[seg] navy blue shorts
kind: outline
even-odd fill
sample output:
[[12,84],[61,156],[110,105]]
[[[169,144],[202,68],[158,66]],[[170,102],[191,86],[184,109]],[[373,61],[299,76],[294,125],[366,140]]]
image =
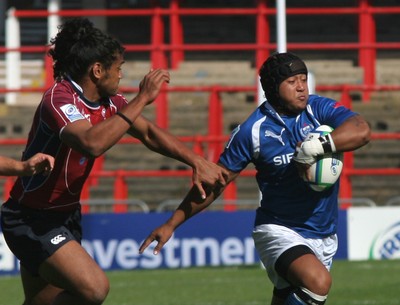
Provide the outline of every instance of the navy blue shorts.
[[47,210],[38,210],[24,207],[10,199],[1,206],[1,225],[4,236],[8,246],[15,256],[19,259],[22,266],[29,271],[32,275],[37,276],[40,264],[70,240],[74,240],[80,243],[82,238],[81,215],[80,207],[69,213],[64,213]]

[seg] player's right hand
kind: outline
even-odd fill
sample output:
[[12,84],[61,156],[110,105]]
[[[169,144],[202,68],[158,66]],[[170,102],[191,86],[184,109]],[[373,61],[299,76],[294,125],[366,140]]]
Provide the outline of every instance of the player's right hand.
[[40,153],[38,153],[33,156],[27,160],[22,162],[24,169],[23,174],[21,175],[25,175],[30,176],[41,172],[45,175],[49,175],[52,170],[54,166],[54,161],[55,163],[54,157],[51,156],[46,154]]
[[154,241],[158,242],[153,251],[153,254],[156,255],[160,252],[165,243],[168,242],[174,231],[173,227],[167,223],[165,223],[151,232],[151,233],[144,241],[141,245],[139,249],[139,254],[142,254],[147,247]]
[[295,152],[293,156],[293,160],[297,163],[309,165],[309,166],[315,163],[317,159],[315,154],[313,154],[314,150],[309,148],[314,146],[310,145],[313,141],[306,141],[304,142],[300,142],[297,144]]

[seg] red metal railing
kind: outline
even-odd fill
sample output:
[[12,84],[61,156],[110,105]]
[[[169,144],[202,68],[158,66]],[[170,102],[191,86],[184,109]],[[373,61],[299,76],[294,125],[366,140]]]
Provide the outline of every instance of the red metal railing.
[[[97,179],[106,177],[114,179],[114,190],[113,197],[116,202],[123,202],[129,200],[128,195],[129,187],[127,183],[127,178],[138,177],[187,177],[190,182],[192,170],[104,170],[102,164],[104,160],[104,155],[96,161],[95,166],[82,192],[81,197],[82,202],[90,201],[90,189],[97,184]],[[400,176],[400,168],[354,168],[353,163],[353,153],[345,153],[344,167],[341,177],[341,185],[339,198],[344,199],[352,198],[351,177],[368,175],[375,176]],[[218,145],[222,145],[228,140],[227,136],[214,137],[212,136],[198,136],[189,137],[180,137],[181,142],[192,143],[194,151],[200,154],[208,154],[202,150],[202,143],[206,142],[211,143],[218,143]],[[387,140],[400,140],[400,133],[372,133],[372,141]],[[237,190],[236,183],[232,182],[222,195],[224,200],[231,202],[237,198]],[[0,177],[5,180],[3,188],[3,199],[7,199],[15,177]],[[1,139],[0,145],[24,145],[26,141],[25,139]],[[114,212],[120,213],[128,211],[128,204],[124,203],[118,203],[113,206]],[[138,145],[140,141],[130,138],[124,138],[118,143],[128,145]],[[255,170],[244,170],[240,175],[245,177],[255,176]],[[229,204],[224,207],[227,211],[235,210],[235,205]],[[82,211],[86,213],[90,211],[90,206],[85,204]],[[350,205],[341,205],[343,209]]]
[[[147,9],[122,9],[61,10],[56,13],[62,17],[85,16],[110,16],[117,17],[128,16],[147,17],[151,18],[151,43],[144,45],[125,45],[127,52],[139,52],[146,51],[150,52],[153,66],[167,68],[170,61],[170,68],[174,69],[178,67],[179,63],[184,60],[186,52],[195,51],[215,51],[219,50],[228,51],[233,51],[247,50],[255,52],[255,65],[259,67],[271,51],[276,50],[277,46],[270,38],[269,17],[276,15],[276,9],[268,6],[268,0],[257,0],[254,8],[181,8],[178,0],[171,0],[168,9],[158,6],[156,0],[153,8]],[[376,56],[377,50],[400,49],[400,42],[377,42],[375,18],[377,15],[394,14],[400,14],[400,6],[374,7],[369,0],[359,0],[355,6],[324,8],[319,7],[293,8],[288,6],[286,12],[288,16],[299,15],[311,16],[316,15],[354,15],[358,20],[358,41],[345,43],[313,43],[307,42],[286,44],[289,50],[353,50],[358,51],[358,64],[364,69],[363,94],[363,99],[368,101],[370,93],[368,87],[376,84],[375,76]],[[192,44],[184,43],[182,16],[209,16],[211,15],[218,16],[255,16],[255,43],[214,44]],[[22,10],[14,12],[17,18],[46,18],[52,14],[45,10]],[[45,63],[47,68],[45,87],[49,87],[52,81],[51,64]],[[166,42],[164,37],[165,29],[165,21],[163,17],[169,17],[170,42]],[[46,47],[22,47],[20,52],[44,52]],[[159,113],[164,113],[166,101],[165,97],[161,97],[159,103]],[[0,48],[0,54],[10,50],[4,48]],[[159,125],[163,127],[166,122],[160,119]],[[45,60],[51,61],[46,55]]]
[[[131,177],[188,177],[189,181],[192,174],[191,170],[103,170],[104,155],[96,160],[95,166],[82,192],[81,199],[84,202],[90,199],[90,188],[97,184],[97,179],[107,177],[114,179],[114,192],[113,196],[116,202],[121,202],[128,200],[128,195],[129,187],[126,180]],[[400,175],[400,168],[354,168],[353,152],[344,153],[344,168],[341,177],[341,185],[339,197],[342,199],[347,199],[352,198],[352,190],[351,177],[356,176],[368,175],[377,176],[385,176]],[[179,137],[182,142],[187,143],[191,143],[194,151],[199,154],[205,156],[214,161],[218,158],[216,151],[222,151],[222,147],[228,139],[228,135],[223,135],[220,133],[217,135],[199,135],[183,137]],[[387,140],[400,140],[400,133],[372,133],[372,141]],[[237,199],[237,192],[236,183],[232,182],[228,187],[223,194],[223,198],[228,202]],[[11,188],[15,178],[11,177],[2,177],[5,181],[3,189],[3,198],[6,199]],[[7,145],[25,145],[26,139],[0,139],[0,146]],[[138,140],[131,138],[122,138],[118,144],[133,145],[141,144]],[[129,205],[122,203],[114,204],[114,212],[126,212]],[[222,109],[210,105],[209,110],[219,117],[222,117]],[[255,170],[245,170],[240,174],[247,177],[255,175]],[[229,204],[225,206],[225,210],[235,210],[235,205]],[[215,103],[221,103],[221,99],[210,98],[210,104]],[[89,212],[90,207],[87,205],[83,205],[83,212]],[[209,143],[207,152],[203,148],[203,143]],[[350,205],[341,205],[343,209]],[[215,112],[218,108],[219,116]],[[213,127],[208,127],[217,129],[217,126]]]

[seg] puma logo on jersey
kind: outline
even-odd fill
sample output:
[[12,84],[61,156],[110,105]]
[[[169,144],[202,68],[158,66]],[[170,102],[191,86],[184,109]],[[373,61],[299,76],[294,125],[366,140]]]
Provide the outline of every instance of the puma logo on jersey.
[[66,237],[65,237],[60,234],[54,237],[50,240],[52,244],[56,245],[60,243],[66,239]]
[[282,138],[283,131],[286,129],[284,128],[283,127],[280,133],[280,135],[278,135],[271,131],[267,130],[265,132],[265,136],[267,137],[271,137],[276,139],[283,145],[281,146],[285,146],[285,144]]

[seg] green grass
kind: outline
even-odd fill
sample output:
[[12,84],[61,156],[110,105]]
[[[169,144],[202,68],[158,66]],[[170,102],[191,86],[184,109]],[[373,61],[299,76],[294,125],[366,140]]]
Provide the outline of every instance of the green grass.
[[[169,270],[144,270],[107,272],[111,285],[111,291],[104,305],[235,305],[266,305],[270,302],[272,287],[263,269],[258,266],[234,267],[196,268]],[[327,305],[389,305],[400,304],[400,298],[397,293],[400,289],[400,261],[365,261],[359,262],[335,261],[332,269],[333,285],[331,292],[328,298]],[[21,286],[19,277],[0,277],[0,305],[21,305],[23,300]]]

